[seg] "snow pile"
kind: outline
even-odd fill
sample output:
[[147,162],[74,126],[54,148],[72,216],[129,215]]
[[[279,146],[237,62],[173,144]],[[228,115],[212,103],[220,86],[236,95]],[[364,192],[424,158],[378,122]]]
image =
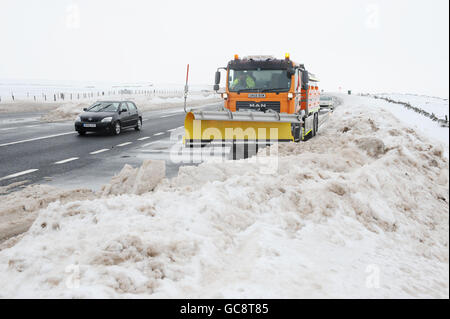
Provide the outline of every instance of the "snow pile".
[[[41,211],[30,229],[13,247],[0,251],[0,297],[22,297],[107,298],[130,297],[294,298],[335,297],[363,298],[367,297],[398,298],[449,298],[448,162],[441,146],[402,124],[377,101],[369,98],[343,97],[344,102],[321,128],[318,136],[305,143],[279,145],[278,170],[275,174],[263,174],[265,162],[252,160],[218,163],[204,163],[197,167],[181,167],[178,177],[160,182],[153,191],[142,195],[129,194],[65,203],[54,202]],[[127,168],[122,176],[138,176],[138,172]]]
[[111,195],[132,194],[140,195],[153,190],[156,186],[165,176],[165,161],[145,160],[140,168],[134,168],[127,164],[117,176],[113,177],[110,183],[102,187],[101,192],[103,196]]
[[[402,105],[387,102],[381,99],[373,101],[370,101],[370,104],[379,108],[392,114],[409,127],[414,128],[417,134],[422,136],[426,136],[432,140],[434,144],[441,144],[444,149],[444,153],[448,160],[449,157],[449,127],[441,126],[438,122],[434,121],[427,117],[410,109],[406,108]],[[410,101],[408,103],[424,109],[431,113],[435,110],[439,115],[448,114],[448,102],[449,101],[437,98],[429,98],[429,100],[422,96],[406,95],[397,94],[387,98],[400,101]],[[415,97],[415,99],[411,99],[408,97]],[[420,103],[416,102],[420,100]]]
[[48,122],[60,121],[69,120],[74,120],[82,111],[83,113],[83,108],[87,107],[86,103],[79,103],[67,102],[46,114],[41,117],[41,121]]
[[[60,189],[46,185],[31,185],[22,190],[1,196],[0,215],[0,243],[8,239],[13,236],[20,234],[27,230],[31,225],[35,219],[39,210],[47,207],[49,203],[57,201],[63,203],[94,198],[92,191],[84,189],[68,190]],[[10,187],[15,187],[17,183],[4,187],[6,192]]]

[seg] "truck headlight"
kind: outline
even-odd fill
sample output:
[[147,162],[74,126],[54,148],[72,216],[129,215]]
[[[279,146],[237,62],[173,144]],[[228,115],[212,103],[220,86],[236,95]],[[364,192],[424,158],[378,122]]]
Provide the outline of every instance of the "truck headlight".
[[112,117],[107,117],[103,119],[100,121],[103,123],[111,122],[112,121]]
[[293,93],[288,93],[288,99],[292,100],[294,96]]
[[222,96],[222,97],[225,101],[226,99],[227,101],[228,95],[227,93],[223,93]]

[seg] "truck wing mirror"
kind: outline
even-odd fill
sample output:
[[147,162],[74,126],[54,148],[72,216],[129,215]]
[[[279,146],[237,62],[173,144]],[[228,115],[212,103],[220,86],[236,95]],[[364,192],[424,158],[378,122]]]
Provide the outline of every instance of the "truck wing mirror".
[[307,71],[302,71],[302,83],[303,85],[307,85],[309,82],[309,75]]
[[293,68],[289,68],[287,71],[287,75],[290,79],[294,74],[295,76],[295,69]]
[[219,85],[220,84],[220,80],[221,76],[220,71],[216,71],[215,76],[215,85]]

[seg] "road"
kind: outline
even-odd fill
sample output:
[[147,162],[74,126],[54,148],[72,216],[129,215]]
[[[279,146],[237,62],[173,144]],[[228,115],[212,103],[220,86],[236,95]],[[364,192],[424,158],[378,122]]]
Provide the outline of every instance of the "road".
[[[88,134],[82,137],[74,131],[73,122],[43,123],[38,120],[43,113],[0,114],[0,186],[5,186],[13,183],[26,181],[25,184],[44,183],[56,186],[69,188],[74,187],[84,187],[96,190],[109,181],[111,177],[118,173],[125,164],[139,166],[144,159],[157,159],[166,161],[166,176],[171,177],[176,175],[180,166],[187,165],[194,165],[204,161],[208,158],[230,158],[229,148],[219,150],[212,148],[192,150],[181,147],[181,139],[184,132],[183,126],[185,114],[182,108],[165,110],[151,111],[143,113],[143,127],[141,131],[129,130],[123,131],[119,136],[112,136],[104,134]],[[221,103],[217,103],[201,107],[205,109],[216,109]],[[321,116],[321,125],[326,117]]]
[[[138,164],[142,162],[133,151],[150,151],[159,141],[168,140],[175,130],[182,135],[185,114],[181,108],[158,111],[151,111],[143,113],[143,126],[142,131],[126,130],[116,137],[104,134],[91,134],[81,137],[74,131],[73,122],[43,123],[38,120],[43,113],[0,114],[0,186],[26,180],[27,183],[64,181],[64,185],[85,184],[81,186],[96,188],[107,181],[122,168],[125,163]],[[218,104],[205,105],[205,109],[217,108]],[[168,175],[174,175],[174,168],[169,166]]]

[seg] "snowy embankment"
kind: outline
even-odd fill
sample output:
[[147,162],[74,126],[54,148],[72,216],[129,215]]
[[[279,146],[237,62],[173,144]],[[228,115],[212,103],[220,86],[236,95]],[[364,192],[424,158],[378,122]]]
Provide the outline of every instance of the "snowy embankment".
[[[184,106],[184,98],[179,96],[173,97],[143,96],[131,96],[129,97],[122,97],[118,100],[127,100],[135,102],[140,111],[159,110]],[[51,122],[67,120],[72,120],[84,110],[82,109],[87,107],[99,99],[95,99],[87,103],[76,103],[68,102],[61,105],[47,114],[40,119],[45,122]],[[193,94],[188,97],[188,105],[194,103],[197,105],[203,105],[215,102],[220,101],[217,95],[211,94],[202,94]],[[117,98],[113,98],[112,100],[117,100]]]
[[[140,170],[126,169],[94,199],[65,203],[55,202],[40,211],[29,231],[0,252],[0,297],[54,297],[77,298],[101,297],[112,298],[128,297],[297,298],[329,297],[350,298],[449,298],[449,278],[448,159],[443,155],[445,146],[407,126],[392,116],[389,103],[369,98],[340,96],[343,101],[314,139],[304,143],[279,145],[278,156],[270,158],[277,171],[267,170],[268,159],[263,150],[256,159],[201,164],[197,167],[182,167],[177,177],[159,182],[154,190],[155,180],[144,178],[147,170],[159,171],[161,163],[146,162]],[[270,148],[272,155],[277,148],[275,144]]]
[[447,116],[448,119],[449,115],[449,100],[437,97],[432,97],[421,95],[405,94],[385,93],[382,94],[376,94],[376,96],[385,97],[395,101],[408,103],[415,107],[422,109],[430,113],[435,114],[438,118],[443,119]]
[[[138,107],[140,111],[159,110],[180,107],[184,106],[184,97],[179,95],[175,96],[139,95],[125,95],[121,96],[116,96],[88,99],[81,101],[38,102],[22,101],[18,101],[11,103],[4,103],[0,104],[0,113],[17,112],[39,112],[43,111],[48,112],[40,118],[42,122],[53,122],[69,120],[74,120],[76,116],[83,112],[83,108],[88,107],[99,100],[123,100],[134,101]],[[217,94],[209,93],[204,93],[196,92],[188,95],[187,103],[189,107],[195,104],[195,106],[199,106],[221,101]]]

